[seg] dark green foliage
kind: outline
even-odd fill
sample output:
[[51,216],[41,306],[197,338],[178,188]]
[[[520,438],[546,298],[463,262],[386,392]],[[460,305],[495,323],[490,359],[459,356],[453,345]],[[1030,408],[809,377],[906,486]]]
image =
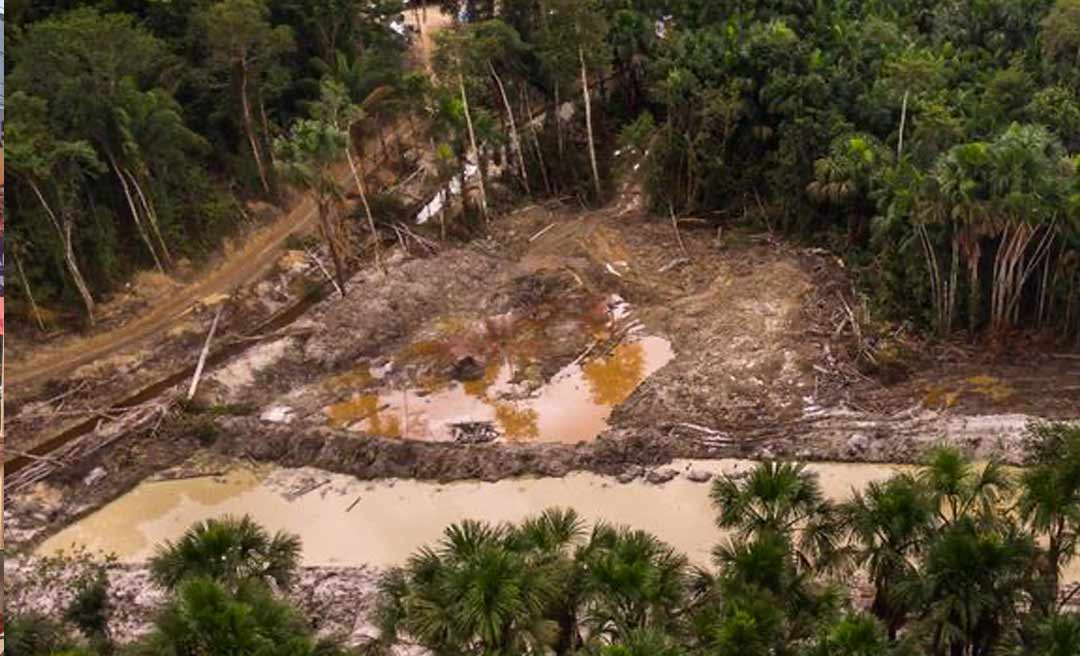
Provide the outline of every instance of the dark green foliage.
[[113,609],[108,598],[108,580],[105,571],[99,570],[92,576],[85,577],[77,582],[75,597],[64,612],[65,619],[75,625],[82,634],[92,643],[102,645],[103,650],[108,649],[110,637],[108,623]]
[[[17,3],[9,11],[6,77],[10,123],[6,146],[13,164],[6,195],[10,241],[18,242],[27,280],[39,305],[63,313],[81,306],[83,316],[92,324],[94,304],[139,270],[154,267],[169,270],[179,259],[202,261],[244,221],[243,203],[251,198],[278,199],[269,154],[271,140],[319,94],[319,75],[341,76],[360,93],[398,82],[405,44],[388,27],[388,19],[400,10],[397,2],[257,0],[186,0],[178,2],[68,1]],[[10,295],[25,302],[23,284],[10,286]]]
[[[656,114],[663,117],[652,159],[650,188],[655,209],[688,212],[725,210],[805,233],[845,232],[847,245],[830,238],[868,282],[878,309],[899,318],[913,318],[949,334],[957,317],[973,332],[988,327],[1000,333],[1016,327],[1053,326],[1065,334],[1080,333],[1077,290],[1080,237],[1080,181],[1075,162],[1080,145],[1079,67],[1080,5],[1074,0],[1021,3],[998,0],[978,3],[714,3],[684,2],[669,6],[675,29],[645,56],[651,59],[648,78]],[[974,177],[965,178],[959,156],[985,146],[996,152]],[[1002,279],[1000,270],[1024,271],[1016,280]]]
[[11,656],[46,656],[63,651],[71,647],[71,642],[66,629],[62,624],[39,614],[16,614],[8,619],[5,628],[5,653]]
[[207,578],[235,589],[248,580],[271,582],[282,588],[289,588],[299,563],[301,548],[299,538],[291,534],[279,533],[272,536],[263,528],[246,516],[241,518],[229,517],[207,520],[194,525],[176,543],[168,542],[160,547],[151,562],[151,570],[156,583],[173,590],[188,578]]
[[320,647],[313,638],[304,618],[289,605],[277,599],[261,581],[247,580],[232,591],[220,582],[203,578],[189,578],[181,583],[157,620],[154,632],[133,651],[138,654],[170,656],[309,656],[336,653],[326,647]]

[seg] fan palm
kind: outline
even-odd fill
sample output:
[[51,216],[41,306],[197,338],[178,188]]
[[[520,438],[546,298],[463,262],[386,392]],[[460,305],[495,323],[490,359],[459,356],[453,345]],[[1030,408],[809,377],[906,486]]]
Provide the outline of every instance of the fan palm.
[[925,487],[934,505],[940,524],[946,525],[965,517],[975,517],[992,523],[999,508],[1013,487],[1013,483],[1000,461],[992,460],[980,468],[975,467],[956,447],[940,446],[931,450],[925,464],[917,475],[917,481]]
[[661,631],[648,629],[639,629],[631,632],[622,640],[615,644],[603,647],[599,651],[599,656],[682,656],[688,653],[672,636]]
[[1037,550],[1031,537],[1008,524],[999,528],[984,528],[972,517],[962,517],[946,525],[929,549],[918,577],[902,585],[912,605],[921,609],[918,628],[924,636],[932,654],[989,654],[1012,641],[1019,626],[1021,609],[1030,603],[1032,586],[1032,566]]
[[823,629],[815,645],[809,652],[811,656],[881,656],[887,652],[887,642],[885,632],[873,617],[864,615],[850,615]]
[[247,580],[271,581],[283,588],[289,588],[300,560],[301,544],[299,537],[281,532],[273,536],[247,516],[240,518],[227,516],[220,519],[211,519],[195,524],[175,543],[168,541],[159,547],[150,564],[152,576],[157,583],[168,589],[174,589],[184,580],[190,578],[207,578],[235,587]]
[[1035,466],[1021,473],[1018,509],[1021,517],[1035,533],[1047,539],[1046,577],[1048,586],[1043,612],[1051,613],[1058,600],[1061,568],[1075,556],[1080,540],[1080,427],[1063,424],[1047,424],[1034,426],[1032,430],[1039,442],[1035,450],[1042,454]]
[[883,483],[871,482],[864,492],[856,492],[852,500],[842,506],[841,511],[848,534],[854,548],[856,564],[866,567],[875,593],[871,608],[874,615],[886,624],[890,639],[894,639],[905,620],[908,610],[898,598],[894,587],[897,582],[914,574],[916,559],[933,532],[934,510],[931,500],[917,480],[909,475],[898,475]]
[[394,641],[404,633],[437,654],[541,654],[556,640],[557,625],[545,615],[560,593],[559,578],[551,565],[533,560],[513,548],[513,534],[508,528],[468,520],[447,528],[437,548],[424,548],[411,557],[404,569],[393,572],[381,581],[380,623],[384,631],[383,641]]
[[784,536],[796,546],[800,566],[807,569],[827,570],[840,564],[842,553],[840,542],[840,522],[834,506],[825,499],[816,475],[800,464],[781,462],[761,462],[746,478],[736,479],[726,476],[717,479],[713,484],[710,496],[715,507],[719,510],[718,525],[721,529],[734,530],[739,538],[745,539],[768,532]]
[[161,613],[150,636],[133,651],[138,654],[162,656],[187,656],[195,654],[210,656],[311,656],[341,652],[327,644],[321,645],[312,639],[303,619],[288,605],[275,599],[262,582],[249,580],[232,592],[218,582],[203,577],[184,580]]
[[1039,627],[1035,650],[1033,656],[1070,656],[1080,653],[1080,615],[1073,613],[1052,616]]
[[633,630],[647,628],[670,629],[685,598],[688,583],[686,558],[648,532],[601,524],[595,527],[589,541],[579,553],[583,620],[594,635],[605,635],[618,639],[629,635]]

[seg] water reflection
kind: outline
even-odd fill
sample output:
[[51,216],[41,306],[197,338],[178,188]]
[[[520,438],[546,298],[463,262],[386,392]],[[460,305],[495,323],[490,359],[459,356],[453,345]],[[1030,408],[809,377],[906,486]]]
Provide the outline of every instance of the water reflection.
[[530,380],[520,385],[513,381],[514,371],[529,371],[539,367],[539,363],[513,365],[508,359],[495,358],[487,362],[482,378],[464,383],[450,383],[441,389],[423,385],[417,389],[362,395],[327,408],[328,421],[334,426],[374,435],[441,441],[453,441],[456,424],[480,422],[492,424],[505,439],[530,441],[571,442],[590,440],[608,428],[607,420],[613,407],[624,401],[642,381],[674,357],[670,344],[663,338],[651,336],[619,345],[608,355],[596,358],[583,365],[573,364],[566,367],[537,389],[530,392]]
[[623,402],[636,388],[644,378],[645,362],[645,349],[641,342],[618,345],[609,356],[592,360],[583,366],[583,375],[589,385],[593,403],[600,405],[613,406]]

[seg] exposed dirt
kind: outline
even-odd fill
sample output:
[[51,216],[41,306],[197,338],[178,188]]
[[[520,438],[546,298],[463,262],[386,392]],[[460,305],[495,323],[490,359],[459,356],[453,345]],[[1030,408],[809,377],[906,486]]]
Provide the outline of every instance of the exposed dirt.
[[[344,638],[349,645],[360,645],[378,635],[371,616],[376,602],[376,587],[381,573],[371,568],[302,567],[287,597],[312,620],[312,628],[320,635]],[[74,584],[80,575],[90,570],[91,560],[82,559],[65,562],[35,557],[10,557],[5,564],[5,597],[12,606],[23,612],[36,612],[58,618],[74,597]],[[147,566],[114,563],[106,566],[109,582],[109,597],[113,611],[109,630],[123,642],[131,642],[148,632],[155,616],[167,598],[165,592],[154,584]],[[405,645],[393,653],[403,656],[419,653]]]
[[[852,326],[838,319],[852,301],[845,271],[829,254],[774,243],[765,236],[730,235],[718,239],[715,233],[685,225],[680,231],[685,253],[670,224],[623,203],[598,213],[533,207],[497,221],[493,237],[421,259],[394,254],[385,273],[370,268],[354,276],[347,299],[326,298],[290,327],[295,335],[268,341],[208,373],[199,398],[207,406],[228,404],[247,416],[206,416],[220,431],[211,449],[219,454],[292,466],[311,466],[364,478],[495,479],[523,475],[560,476],[577,469],[613,474],[678,458],[768,457],[910,463],[933,443],[947,438],[979,457],[1000,456],[1012,462],[1024,461],[1023,426],[1035,416],[1080,417],[1080,404],[1062,381],[1078,374],[1049,359],[984,366],[969,355],[928,367],[923,357],[907,356],[899,380],[888,385],[859,372]],[[521,382],[544,386],[572,360],[596,360],[624,335],[617,327],[629,321],[670,340],[676,356],[614,406],[609,430],[590,443],[566,444],[530,440],[469,445],[399,438],[361,421],[349,431],[327,408],[368,392],[412,386],[482,385],[491,360],[526,356]],[[46,510],[35,504],[10,503],[5,514],[14,544],[31,544],[198,449],[198,422],[176,419],[156,430],[146,426],[98,453],[60,470],[47,480],[64,502]],[[612,294],[621,297],[632,310],[620,323],[610,323]],[[1037,393],[1057,386],[1053,402],[1042,405]],[[467,358],[477,372],[464,374],[458,366]]]

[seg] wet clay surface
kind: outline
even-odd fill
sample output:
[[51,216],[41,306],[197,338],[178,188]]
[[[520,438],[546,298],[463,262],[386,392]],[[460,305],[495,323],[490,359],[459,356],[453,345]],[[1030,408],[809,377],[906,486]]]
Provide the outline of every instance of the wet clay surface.
[[[878,370],[865,369],[846,308],[855,305],[849,278],[834,256],[777,242],[767,236],[714,233],[688,224],[680,230],[682,248],[669,222],[646,215],[629,202],[595,212],[530,208],[493,222],[494,236],[423,258],[390,254],[386,272],[367,270],[353,276],[346,299],[326,298],[292,326],[293,333],[208,372],[199,397],[208,405],[228,403],[251,409],[240,416],[213,416],[220,433],[210,448],[221,455],[294,467],[311,466],[364,478],[405,477],[440,481],[564,475],[578,470],[614,475],[639,465],[653,466],[675,458],[774,457],[874,462],[917,462],[926,447],[946,439],[979,457],[1001,456],[1016,464],[1024,461],[1023,427],[1034,417],[1080,417],[1080,370],[1072,359],[980,354],[961,349],[931,350],[905,334],[876,331]],[[194,434],[164,437],[149,429],[119,440],[108,450],[67,466],[48,479],[62,500],[54,507],[10,503],[6,513],[17,544],[28,544],[54,533],[168,464],[188,456],[196,443]],[[580,418],[556,411],[570,399],[582,403]],[[886,366],[889,349],[903,354],[892,369]]]

